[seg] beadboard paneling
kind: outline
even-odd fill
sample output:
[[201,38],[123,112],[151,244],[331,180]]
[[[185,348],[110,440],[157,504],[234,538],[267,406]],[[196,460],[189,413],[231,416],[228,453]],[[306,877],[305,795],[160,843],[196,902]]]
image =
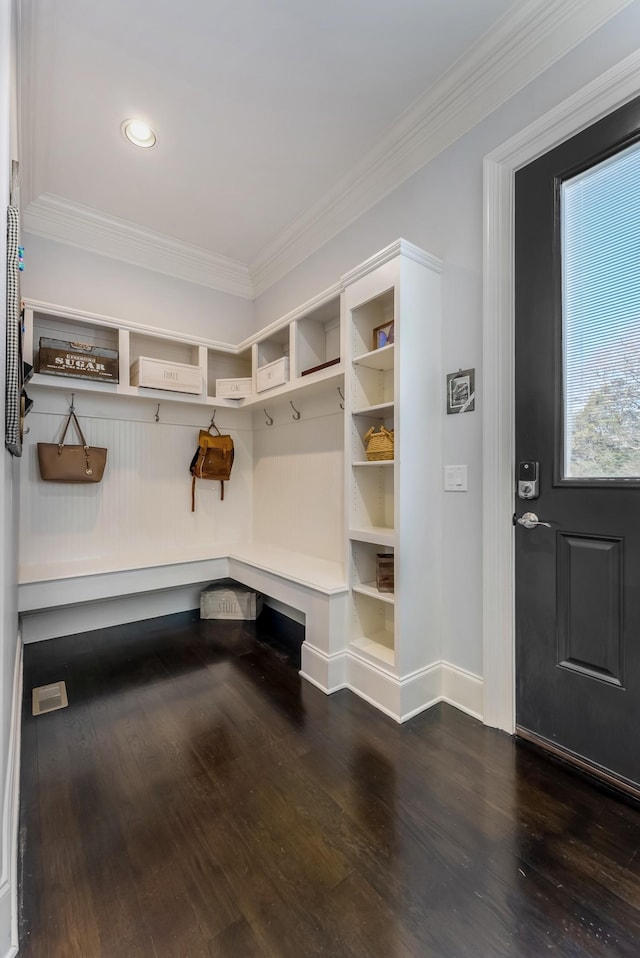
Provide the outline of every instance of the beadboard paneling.
[[[29,417],[21,495],[20,562],[22,580],[135,567],[162,562],[178,562],[207,555],[212,543],[241,541],[249,537],[251,529],[251,491],[252,435],[248,428],[231,428],[231,413],[221,425],[232,433],[235,446],[235,459],[231,480],[225,484],[225,500],[220,502],[220,483],[197,480],[196,512],[191,514],[191,478],[188,468],[196,447],[202,415],[165,405],[162,413],[178,422],[140,421],[141,405],[102,401],[105,409],[90,409],[91,403],[83,396],[82,408],[92,414],[78,416],[89,444],[108,448],[105,476],[100,484],[61,484],[42,481],[39,476],[36,442],[59,440],[64,412],[50,410],[50,403],[41,402]],[[192,423],[179,421],[191,417]]]
[[295,405],[301,412],[301,420],[294,421],[291,406],[283,404],[271,410],[265,398],[265,407],[274,420],[274,426],[268,427],[262,411],[254,413],[253,478],[254,539],[282,548],[333,561],[341,561],[343,551],[343,415],[337,398],[332,395],[306,399]]

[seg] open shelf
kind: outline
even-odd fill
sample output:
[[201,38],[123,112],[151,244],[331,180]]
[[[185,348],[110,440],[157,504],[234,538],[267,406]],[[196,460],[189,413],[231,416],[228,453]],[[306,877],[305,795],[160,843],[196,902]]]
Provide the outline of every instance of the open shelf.
[[358,408],[352,409],[352,415],[365,418],[378,419],[386,419],[393,416],[395,404],[392,400],[387,402],[379,403]]
[[352,526],[348,531],[348,536],[351,540],[376,544],[382,547],[393,547],[395,543],[395,532],[393,528],[377,526],[363,527]]
[[311,370],[319,371],[316,367],[340,361],[340,297],[336,296],[313,309],[308,314],[297,319],[293,324],[294,367],[291,374],[295,378],[314,374]]
[[230,352],[219,350],[207,349],[207,393],[210,398],[215,398],[217,391],[216,380],[252,379],[252,357],[251,348],[240,353]]
[[395,344],[388,345],[364,354],[353,359],[353,364],[380,371],[393,370],[395,353]]
[[[359,304],[350,311],[350,328],[351,352],[354,362],[359,361],[373,351],[382,354],[389,349],[389,346],[383,346],[380,341],[376,332],[380,327],[393,323],[395,319],[395,287],[391,287],[381,291],[365,302]],[[382,368],[377,365],[373,368]]]
[[[213,343],[187,336],[183,339],[159,329],[118,322],[117,320],[42,303],[25,303],[24,357],[28,363],[36,359],[40,337],[85,344],[119,351],[119,382],[36,372],[31,381],[35,387],[44,386],[69,392],[101,393],[223,408],[238,408],[255,406],[278,399],[291,400],[300,395],[314,395],[332,387],[342,390],[336,401],[343,404],[344,365],[340,358],[340,296],[334,294],[329,300],[300,317],[284,320],[253,343],[237,348],[231,345]],[[130,367],[141,356],[161,362],[187,365],[200,371],[201,385],[198,392],[183,392],[158,386],[144,387],[131,385]],[[254,380],[258,367],[287,357],[295,342],[296,368],[302,372],[314,365],[322,365],[320,369],[301,377],[290,368],[291,379],[272,388],[240,398],[229,395],[216,395],[216,380]],[[331,365],[323,365],[335,359],[339,360]]]
[[377,467],[394,466],[395,460],[391,459],[389,460],[358,460],[353,462],[352,465],[355,467]]
[[395,597],[394,593],[390,593],[380,592],[377,588],[375,582],[371,582],[352,586],[352,591],[359,594],[365,595],[380,601],[393,605],[395,601]]
[[389,644],[393,637],[384,630],[371,636],[357,638],[350,643],[350,648],[355,651],[374,664],[383,663],[389,666],[394,666],[395,662],[395,653],[393,648]]

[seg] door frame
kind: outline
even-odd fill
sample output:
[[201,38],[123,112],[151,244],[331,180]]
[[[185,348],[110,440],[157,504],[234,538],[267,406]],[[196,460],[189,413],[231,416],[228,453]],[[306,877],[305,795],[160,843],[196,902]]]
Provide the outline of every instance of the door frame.
[[482,422],[483,476],[483,722],[513,734],[515,727],[515,619],[513,510],[515,475],[514,383],[514,181],[517,170],[614,110],[638,96],[640,89],[640,51],[629,56],[503,144],[484,158],[483,217],[483,412]]

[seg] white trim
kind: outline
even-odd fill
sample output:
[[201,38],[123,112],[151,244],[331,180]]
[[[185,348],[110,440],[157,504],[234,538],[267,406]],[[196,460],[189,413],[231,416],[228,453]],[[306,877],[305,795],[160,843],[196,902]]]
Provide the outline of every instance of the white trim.
[[346,655],[343,651],[335,653],[326,653],[314,646],[305,638],[301,648],[301,667],[298,674],[326,694],[330,694],[345,688],[349,688],[346,678]]
[[482,722],[483,681],[481,677],[446,661],[437,661],[400,679],[385,667],[376,665],[350,648],[347,652],[346,687],[399,723],[403,723],[440,702],[446,702]]
[[253,299],[253,287],[246,264],[114,217],[54,195],[44,193],[28,205],[23,214],[22,227],[25,232],[51,239],[184,280],[247,299]]
[[350,285],[398,256],[402,255],[440,274],[443,269],[443,261],[430,254],[404,239],[398,239],[357,266],[342,276],[341,280],[343,287]]
[[485,389],[483,411],[483,623],[484,723],[513,732],[515,725],[515,651],[514,644],[513,537],[512,524],[514,471],[513,388],[514,367],[513,346],[514,309],[513,214],[513,183],[515,171],[639,94],[640,86],[640,56],[640,52],[631,55],[487,156],[484,161],[484,255],[483,362]]
[[202,345],[213,350],[235,354],[242,351],[242,346],[214,340],[210,340],[161,328],[128,320],[123,320],[84,310],[49,303],[39,300],[24,298],[23,302],[26,308],[36,312],[64,319],[84,321],[118,329],[123,329],[159,338],[197,345]]
[[442,701],[446,702],[465,712],[480,721],[483,721],[483,678],[444,660],[441,664],[442,674]]
[[23,648],[20,633],[17,638],[12,691],[11,718],[5,784],[2,825],[2,873],[0,877],[0,914],[2,914],[1,928],[10,928],[11,942],[9,949],[2,958],[13,958],[18,952],[18,841],[20,786],[20,754],[22,702]]
[[630,0],[526,0],[516,5],[456,63],[399,118],[371,151],[328,193],[285,227],[249,265],[256,297],[262,293],[343,230],[568,52],[628,5]]
[[[35,28],[32,18],[24,23],[28,56],[34,69],[27,70],[23,79],[26,91],[22,113],[24,155],[29,157],[23,230],[247,299],[255,298],[333,238],[535,78],[634,0],[524,0],[514,6],[396,120],[371,151],[326,194],[278,233],[249,265],[110,216],[52,194],[38,192],[46,162],[42,139],[34,131],[49,121],[36,90],[46,89],[46,70],[34,71],[41,59],[42,31]],[[50,57],[50,38],[56,27],[53,17],[45,52]]]

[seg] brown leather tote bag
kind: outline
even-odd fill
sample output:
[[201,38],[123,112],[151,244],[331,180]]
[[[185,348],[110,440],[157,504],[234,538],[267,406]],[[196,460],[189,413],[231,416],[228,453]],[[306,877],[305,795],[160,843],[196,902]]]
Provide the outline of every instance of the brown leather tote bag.
[[[38,460],[41,479],[46,481],[70,483],[99,483],[102,479],[106,463],[107,449],[102,447],[89,447],[82,432],[74,410],[70,409],[62,437],[60,443],[37,443]],[[65,444],[66,435],[72,419],[82,444]]]

